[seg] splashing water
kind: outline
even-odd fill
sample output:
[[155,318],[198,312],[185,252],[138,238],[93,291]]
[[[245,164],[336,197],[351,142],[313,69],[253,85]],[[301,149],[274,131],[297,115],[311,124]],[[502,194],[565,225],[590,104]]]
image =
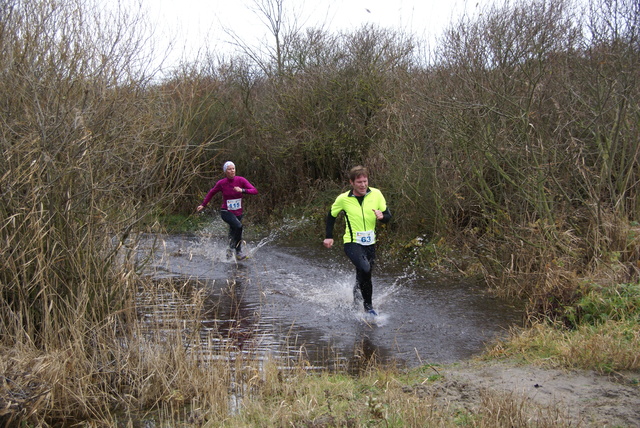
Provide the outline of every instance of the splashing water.
[[[210,222],[201,229],[197,235],[199,239],[197,243],[192,244],[191,251],[195,254],[206,257],[215,262],[225,262],[234,261],[227,255],[228,241],[228,225],[218,216],[213,216]],[[286,218],[282,220],[280,226],[269,231],[268,235],[261,238],[258,242],[244,241],[244,250],[248,257],[253,257],[262,248],[274,242],[284,236],[290,235],[301,228],[309,224],[309,219],[303,217],[298,219]]]
[[331,350],[332,360],[349,361],[356,355],[361,359],[364,351],[383,361],[398,361],[410,366],[425,363],[453,362],[470,356],[483,350],[486,342],[506,332],[510,326],[521,322],[521,310],[509,303],[491,297],[472,284],[419,275],[410,266],[395,271],[388,267],[377,266],[373,276],[374,288],[373,303],[379,314],[375,319],[365,315],[361,306],[354,306],[353,288],[356,272],[339,247],[328,250],[321,245],[321,241],[310,243],[291,242],[287,237],[300,228],[309,227],[309,221],[303,218],[283,221],[280,227],[259,239],[246,241],[246,250],[251,256],[249,260],[240,262],[228,261],[226,257],[228,228],[222,220],[216,218],[197,236],[160,236],[149,274],[159,278],[197,279],[199,284],[205,284],[215,310],[211,316],[215,325],[230,325],[234,341],[265,355],[303,355],[313,366],[326,367],[332,363],[327,360],[327,349]]
[[298,219],[286,218],[282,220],[281,225],[277,228],[270,231],[269,235],[265,237],[260,240],[252,251],[254,252],[268,244],[272,243],[283,236],[289,235],[302,228],[306,226],[311,222],[304,216]]

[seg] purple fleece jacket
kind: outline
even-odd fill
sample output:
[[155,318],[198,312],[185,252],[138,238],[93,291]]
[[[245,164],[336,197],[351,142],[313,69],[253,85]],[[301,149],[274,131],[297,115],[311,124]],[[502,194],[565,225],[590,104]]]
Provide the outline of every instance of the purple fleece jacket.
[[[221,209],[227,210],[227,201],[231,199],[241,199],[244,194],[257,195],[258,191],[248,180],[240,176],[235,176],[234,178],[230,179],[226,177],[218,181],[208,193],[202,202],[202,206],[206,206],[215,194],[219,192],[222,192],[223,199]],[[242,214],[243,211],[241,207],[239,210],[228,210],[237,216]],[[233,187],[239,187],[244,189],[244,193],[236,192]]]

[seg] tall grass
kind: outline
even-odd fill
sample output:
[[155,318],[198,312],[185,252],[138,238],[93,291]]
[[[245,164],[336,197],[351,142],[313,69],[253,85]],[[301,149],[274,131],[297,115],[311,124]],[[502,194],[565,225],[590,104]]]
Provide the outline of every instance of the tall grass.
[[[234,352],[234,342],[230,339],[228,347],[220,346],[219,332],[213,331],[203,338],[201,330],[202,317],[205,312],[206,293],[187,284],[147,281],[139,291],[135,307],[127,308],[134,314],[125,327],[114,317],[92,330],[93,342],[71,341],[43,353],[28,344],[2,349],[3,397],[0,401],[1,421],[9,426],[20,421],[47,426],[67,426],[88,421],[110,425],[137,423],[145,419],[184,421],[194,417],[215,420],[226,419],[231,412],[231,396],[241,398],[245,391],[237,386],[250,389],[255,382],[261,382],[260,361]],[[158,317],[148,309],[172,306],[175,312]]]
[[604,286],[594,284],[583,285],[581,295],[572,305],[563,306],[560,311],[563,315],[551,324],[542,318],[526,331],[516,330],[508,341],[496,347],[488,354],[494,356],[516,356],[530,361],[563,367],[572,367],[597,370],[603,372],[640,371],[640,334],[637,323],[640,319],[640,285],[636,283]]
[[[132,297],[130,265],[118,263],[123,244],[140,221],[152,210],[177,204],[186,185],[192,180],[210,140],[195,141],[185,134],[183,120],[200,113],[166,102],[166,93],[143,90],[151,78],[137,64],[145,59],[138,56],[145,39],[141,17],[136,15],[114,15],[90,2],[32,2],[6,1],[2,11],[2,59],[3,78],[0,87],[2,101],[1,161],[2,196],[0,234],[3,242],[0,272],[2,307],[0,322],[2,338],[9,343],[29,342],[42,346],[62,345],[75,340],[87,340],[88,331],[125,307]],[[101,24],[99,36],[95,33],[95,21]]]

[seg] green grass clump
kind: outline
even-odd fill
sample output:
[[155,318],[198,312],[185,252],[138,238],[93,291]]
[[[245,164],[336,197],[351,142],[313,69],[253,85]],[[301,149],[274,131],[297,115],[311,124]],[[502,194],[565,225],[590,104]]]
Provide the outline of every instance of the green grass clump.
[[618,284],[608,287],[593,285],[579,300],[576,304],[568,308],[566,312],[566,318],[572,327],[577,327],[584,324],[593,325],[600,325],[609,321],[627,321],[637,323],[640,321],[640,283],[630,284]]
[[560,367],[590,369],[606,372],[625,370],[640,370],[640,324],[640,284],[618,284],[607,287],[599,286],[591,286],[576,303],[565,309],[565,318],[561,321],[543,321],[533,325],[530,329],[514,331],[508,340],[499,344],[487,355],[491,357],[504,356],[520,358],[528,362],[541,363]]

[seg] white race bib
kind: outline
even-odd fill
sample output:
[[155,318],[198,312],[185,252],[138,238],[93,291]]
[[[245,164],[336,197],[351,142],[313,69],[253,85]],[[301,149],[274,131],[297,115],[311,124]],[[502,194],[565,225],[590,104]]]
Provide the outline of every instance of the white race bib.
[[371,230],[370,231],[358,232],[356,232],[356,242],[361,245],[365,245],[365,246],[374,244],[375,242],[375,231]]
[[241,209],[242,205],[241,203],[242,199],[240,198],[238,199],[231,199],[227,200],[227,209],[230,210],[237,210]]

